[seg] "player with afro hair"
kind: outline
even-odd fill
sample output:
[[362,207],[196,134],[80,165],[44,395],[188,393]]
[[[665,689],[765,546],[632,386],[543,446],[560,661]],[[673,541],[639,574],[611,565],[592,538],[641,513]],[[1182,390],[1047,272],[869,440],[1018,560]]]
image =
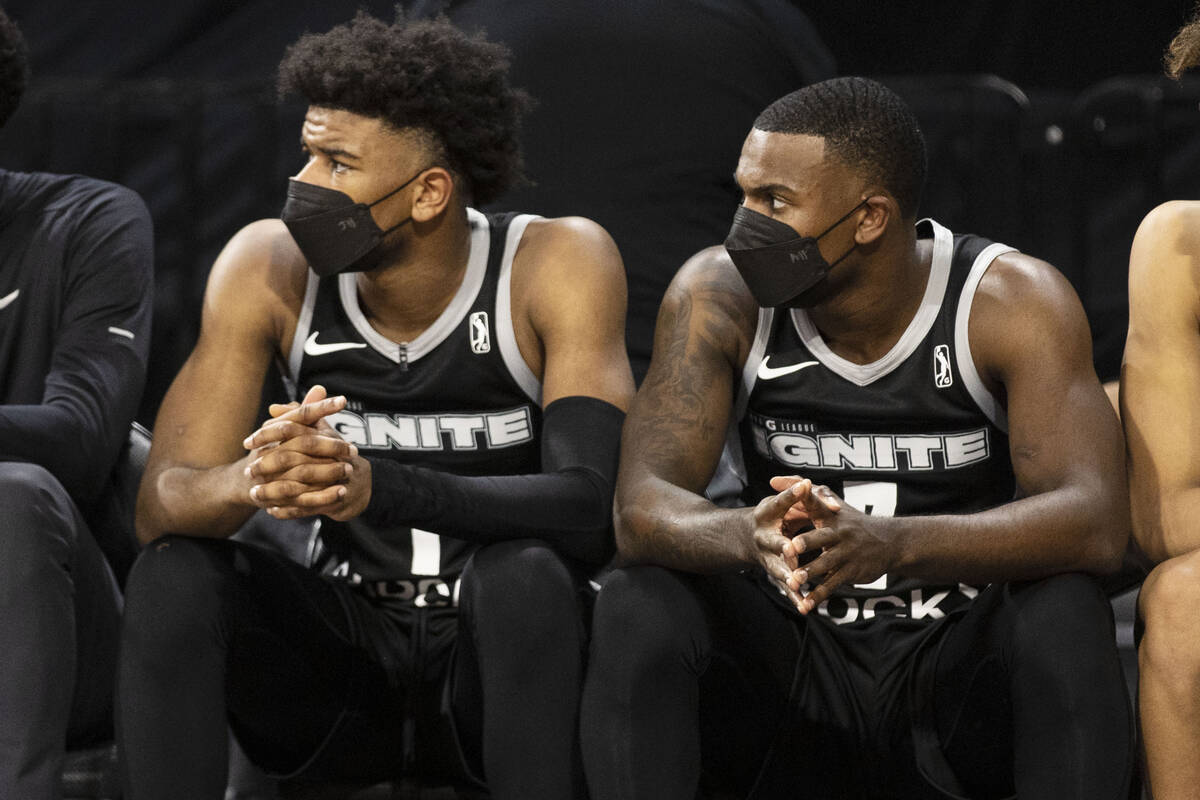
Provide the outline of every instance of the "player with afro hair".
[[280,67],[278,84],[281,95],[299,94],[311,104],[349,111],[363,116],[381,119],[397,130],[413,129],[427,135],[438,155],[455,174],[466,180],[467,201],[486,206],[523,179],[518,137],[521,117],[531,104],[527,94],[508,85],[508,50],[502,45],[486,41],[481,34],[467,35],[443,18],[406,22],[401,13],[391,26],[361,11],[354,19],[323,34],[307,34],[288,49]]
[[[148,544],[128,578],[118,689],[129,798],[220,799],[224,792],[230,726],[252,763],[275,774],[370,783],[396,777],[443,781],[499,799],[584,797],[577,715],[587,646],[580,599],[590,575],[612,555],[611,513],[620,426],[634,387],[624,344],[625,283],[622,261],[608,233],[588,219],[477,211],[522,178],[517,126],[530,98],[508,84],[506,50],[443,20],[382,22],[363,13],[325,33],[305,35],[285,53],[278,89],[309,101],[299,139],[308,158],[290,182],[280,218],[253,222],[232,238],[209,274],[199,342],[162,402],[139,500],[138,536]],[[267,515],[285,520],[317,517],[306,566],[227,537],[253,517],[258,526]],[[283,366],[289,392],[264,421],[257,418],[260,389],[272,361]]]

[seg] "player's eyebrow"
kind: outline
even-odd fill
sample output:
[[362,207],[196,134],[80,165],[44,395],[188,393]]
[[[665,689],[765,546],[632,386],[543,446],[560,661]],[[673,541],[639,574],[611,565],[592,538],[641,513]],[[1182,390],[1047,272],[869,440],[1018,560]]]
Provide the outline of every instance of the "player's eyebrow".
[[794,187],[789,186],[777,183],[757,184],[748,186],[744,186],[737,181],[736,173],[734,173],[734,181],[738,186],[742,188],[743,193],[768,194],[776,193],[791,194],[795,191]]
[[316,151],[328,157],[349,160],[361,160],[361,156],[338,147],[325,147],[307,142],[302,135],[300,142],[301,148],[307,152]]

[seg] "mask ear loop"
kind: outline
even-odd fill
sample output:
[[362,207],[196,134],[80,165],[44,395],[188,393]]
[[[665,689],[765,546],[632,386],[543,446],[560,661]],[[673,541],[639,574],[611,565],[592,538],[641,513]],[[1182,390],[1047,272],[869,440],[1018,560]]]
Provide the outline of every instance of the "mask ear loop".
[[[376,200],[365,206],[369,209],[389,198],[405,188],[433,166],[433,165],[420,170],[406,181]],[[381,237],[389,234],[412,220],[411,214],[409,217],[381,232]]]
[[822,237],[831,231],[847,219],[869,201],[870,197],[862,199],[858,204],[814,238],[819,240]]
[[[864,199],[841,218],[814,239],[816,241],[848,218],[868,202],[870,197]],[[848,250],[835,260],[829,264],[828,268],[831,269],[842,261],[852,253],[858,247],[855,241]]]

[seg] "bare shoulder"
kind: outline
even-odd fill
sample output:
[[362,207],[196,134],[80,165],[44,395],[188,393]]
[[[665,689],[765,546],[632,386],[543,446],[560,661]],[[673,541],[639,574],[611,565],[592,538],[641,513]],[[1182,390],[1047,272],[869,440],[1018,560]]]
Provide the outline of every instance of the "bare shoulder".
[[984,377],[1003,382],[1014,363],[1032,360],[1054,361],[1056,353],[1075,367],[1090,366],[1090,331],[1082,305],[1074,289],[1062,273],[1047,262],[1019,252],[998,255],[981,279],[972,303],[969,328],[972,353]]
[[725,304],[758,310],[754,300],[724,247],[717,245],[702,249],[685,261],[676,274],[671,286],[694,294],[711,295]]
[[514,279],[531,274],[540,279],[551,280],[556,277],[614,279],[624,280],[623,266],[617,246],[606,230],[597,223],[584,217],[570,217],[535,219],[526,228],[514,259]]
[[581,216],[530,221],[513,258],[511,286],[512,307],[518,341],[532,368],[538,360],[534,338],[544,341],[558,331],[608,331],[613,339],[623,337],[627,292],[623,263],[615,243],[600,225]]
[[996,257],[981,279],[972,304],[972,327],[976,319],[993,321],[998,325],[1009,327],[1022,323],[1029,324],[1055,323],[1064,315],[1082,314],[1082,307],[1074,289],[1060,271],[1047,262],[1019,252],[1009,252]]
[[1200,201],[1171,201],[1155,208],[1143,219],[1135,236],[1130,255],[1130,290],[1132,310],[1136,313],[1139,300],[1144,298],[1170,307],[1194,309],[1200,296]]
[[294,294],[297,287],[302,296],[307,274],[307,265],[294,241],[281,221],[277,219],[264,219],[250,223],[234,234],[218,256],[209,280],[230,281],[248,286],[255,285],[275,291]]
[[1058,269],[1046,261],[1018,252],[1009,252],[996,257],[980,281],[974,302],[995,305],[1005,311],[1016,311],[1028,307],[1031,313],[1037,313],[1042,304],[1054,304],[1076,300],[1074,289]]
[[745,283],[722,246],[712,246],[699,251],[684,263],[674,277],[664,298],[659,324],[663,324],[665,312],[686,309],[690,314],[699,312],[706,338],[727,353],[731,362],[740,367],[745,361],[756,330],[759,310]]
[[1200,201],[1173,200],[1159,205],[1148,213],[1139,226],[1134,242],[1166,249],[1195,253],[1200,242]]
[[307,264],[281,220],[265,219],[251,223],[240,230],[231,238],[216,259],[209,277],[205,297],[204,317],[207,327],[215,321],[214,317],[238,316],[242,325],[264,326],[264,330],[277,341],[290,334],[303,299],[308,273]]

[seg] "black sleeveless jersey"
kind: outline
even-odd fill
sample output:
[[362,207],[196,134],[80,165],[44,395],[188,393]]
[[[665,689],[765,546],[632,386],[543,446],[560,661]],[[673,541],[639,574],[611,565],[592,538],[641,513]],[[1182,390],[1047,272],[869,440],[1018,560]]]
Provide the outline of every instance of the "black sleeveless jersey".
[[[919,310],[893,349],[874,363],[858,365],[833,354],[803,309],[761,309],[754,343],[743,372],[735,435],[722,465],[739,478],[741,503],[752,505],[773,492],[768,482],[772,476],[796,474],[830,486],[852,507],[876,515],[919,515],[975,512],[1012,500],[1015,488],[1003,407],[983,384],[973,362],[968,340],[968,321],[975,289],[994,257],[1013,249],[969,235],[956,235],[929,219],[918,224],[918,235],[933,238],[933,256],[928,282]],[[841,587],[818,611],[840,624],[861,623],[883,616],[936,619],[975,596],[977,589],[962,584],[930,585],[892,573],[871,584]]]
[[[398,345],[373,329],[360,308],[354,273],[319,278],[311,271],[287,367],[295,397],[300,398],[311,385],[323,384],[331,395],[345,394],[347,408],[327,420],[364,455],[466,475],[498,475],[540,472],[541,385],[520,355],[513,329],[509,293],[512,259],[531,215],[485,215],[468,208],[471,237],[468,263],[460,289],[438,319],[415,340]],[[457,604],[457,578],[475,545],[430,531],[400,527],[374,528],[357,519],[342,523],[321,517],[310,559],[321,572],[358,584],[374,596],[425,605]]]

